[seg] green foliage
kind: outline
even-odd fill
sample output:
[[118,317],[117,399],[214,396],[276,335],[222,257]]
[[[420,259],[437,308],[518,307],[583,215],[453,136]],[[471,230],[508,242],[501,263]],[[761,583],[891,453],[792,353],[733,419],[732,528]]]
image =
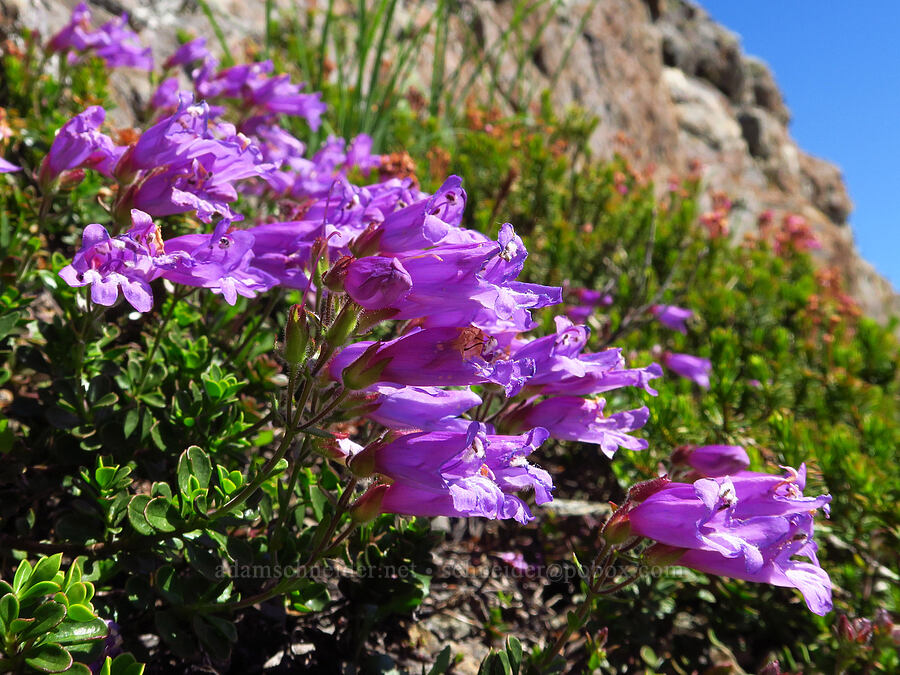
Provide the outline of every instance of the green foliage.
[[[75,560],[65,572],[60,569],[62,553],[42,558],[33,566],[24,558],[16,570],[12,583],[0,580],[0,672],[20,672],[26,667],[32,672],[56,673],[61,672],[79,673],[90,672],[86,665],[106,659],[107,640],[110,631],[106,622],[97,615],[93,605],[94,585],[84,579],[80,560]],[[108,666],[106,672],[140,675],[144,668],[127,655],[122,655],[123,663],[130,658],[130,670]]]

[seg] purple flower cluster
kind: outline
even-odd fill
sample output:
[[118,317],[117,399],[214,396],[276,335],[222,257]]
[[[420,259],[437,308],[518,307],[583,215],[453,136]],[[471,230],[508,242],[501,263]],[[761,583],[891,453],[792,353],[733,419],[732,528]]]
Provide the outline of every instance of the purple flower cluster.
[[[154,280],[208,289],[232,303],[278,287],[301,290],[303,302],[323,307],[316,368],[303,374],[343,390],[339,401],[356,426],[378,425],[365,448],[343,433],[323,443],[323,453],[371,483],[350,511],[359,520],[383,512],[429,516],[472,516],[528,522],[534,515],[521,493],[529,492],[538,506],[552,500],[553,478],[529,459],[549,438],[597,445],[609,459],[621,448],[640,451],[649,443],[633,435],[649,421],[648,407],[611,412],[603,394],[628,387],[656,396],[650,382],[663,374],[659,364],[629,369],[620,349],[587,352],[589,329],[573,322],[611,301],[607,295],[587,290],[577,291],[578,310],[556,318],[555,334],[535,337],[533,311],[562,302],[562,289],[520,281],[528,251],[510,223],[501,226],[496,239],[461,226],[467,198],[460,177],[450,176],[434,194],[421,193],[410,179],[388,179],[362,186],[349,182],[351,168],[366,173],[380,164],[369,138],[330,139],[309,159],[305,145],[278,124],[283,115],[299,116],[317,129],[324,108],[318,95],[304,93],[266,62],[220,69],[201,39],[184,44],[164,65],[189,71],[194,91],[182,91],[177,75],[164,81],[153,97],[159,116],[133,143],[122,147],[101,131],[105,110],[90,107],[60,129],[40,169],[39,183],[46,196],[64,180],[90,169],[117,181],[112,214],[128,231],[114,236],[100,224],[88,225],[73,260],[59,274],[72,287],[89,286],[93,303],[110,307],[121,296],[140,313],[152,310]],[[674,460],[692,467],[695,483],[660,481],[657,491],[631,498],[617,513],[632,533],[674,548],[679,563],[704,571],[800,588],[814,612],[828,611],[830,587],[816,560],[812,535],[813,511],[826,508],[830,497],[803,498],[804,469],[782,478],[748,472],[749,458],[736,445],[684,449]],[[262,196],[293,201],[289,220],[241,225],[243,201]],[[52,40],[54,50],[100,48],[81,4],[67,27]],[[664,353],[663,362],[670,369],[708,388],[710,362],[690,355]],[[166,238],[153,218],[191,213],[213,230]],[[667,327],[683,332],[692,311],[663,305],[651,311]],[[357,334],[383,321],[396,321],[384,339],[355,341]],[[124,32],[122,20],[99,29],[108,36]],[[308,368],[305,339],[294,366]],[[222,120],[227,110],[236,110],[237,125]],[[308,309],[295,304],[294,322]],[[133,41],[119,35],[120,52]]]
[[814,513],[821,508],[827,515],[831,496],[803,497],[806,477],[805,466],[798,470],[788,468],[785,477],[746,471],[728,476],[698,479],[692,483],[670,482],[639,503],[626,505],[627,520],[631,533],[655,540],[668,548],[663,555],[671,562],[711,574],[800,589],[810,610],[821,615],[831,610],[831,581],[819,565],[813,535]]
[[69,22],[48,41],[47,48],[48,53],[67,53],[70,63],[78,59],[77,54],[91,52],[103,60],[111,67],[129,67],[149,71],[153,69],[153,62],[151,49],[142,46],[136,33],[127,28],[127,13],[112,19],[95,30],[91,25],[91,12],[86,3],[81,2],[74,9]]

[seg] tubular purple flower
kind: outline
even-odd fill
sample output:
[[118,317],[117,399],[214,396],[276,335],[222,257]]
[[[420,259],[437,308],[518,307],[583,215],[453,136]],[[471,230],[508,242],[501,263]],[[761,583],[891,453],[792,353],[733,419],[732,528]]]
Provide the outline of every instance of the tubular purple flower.
[[480,328],[496,329],[498,318],[504,331],[517,332],[531,329],[534,325],[528,310],[559,303],[562,289],[513,281],[521,270],[526,253],[521,241],[507,224],[501,231],[499,241],[438,246],[422,252],[410,252],[397,257],[412,278],[412,288],[403,300],[392,305],[399,320],[427,317],[426,326],[460,326],[473,323]]
[[[409,205],[385,216],[384,221],[378,229],[379,236],[378,243],[380,252],[396,254],[427,249],[444,241],[452,229],[458,227],[461,222],[466,202],[466,194],[461,185],[461,179],[457,176],[449,176],[434,195]],[[483,242],[490,241],[484,236]]]
[[94,34],[90,26],[91,12],[85,2],[80,2],[73,10],[69,22],[47,42],[47,50],[51,53],[69,50],[83,51],[93,46]]
[[153,69],[151,50],[142,46],[138,35],[126,27],[128,16],[124,14],[107,22],[94,31],[91,26],[91,12],[86,3],[81,2],[74,8],[68,23],[48,41],[47,48],[50,53],[68,51],[85,52],[91,49],[111,67],[123,66],[137,68],[149,71]]
[[251,298],[258,293],[268,290],[277,284],[277,280],[259,269],[252,267],[254,236],[248,232],[240,230],[228,231],[230,223],[221,220],[212,234],[186,235],[165,241],[165,251],[175,262],[160,274],[171,281],[185,285],[210,288],[214,293],[221,293],[229,304],[235,304],[238,295]]
[[105,61],[109,67],[129,67],[149,71],[153,71],[153,62],[151,49],[143,47],[137,34],[125,27],[127,23],[127,13],[115,18],[102,25],[95,35],[93,46],[97,55]]
[[551,502],[552,480],[547,472],[527,462],[526,457],[548,437],[546,430],[538,428],[520,436],[487,435],[480,424],[473,422],[465,432],[432,432],[406,435],[374,450],[375,471],[395,480],[385,492],[382,511],[416,515],[478,516],[494,519],[512,518],[524,524],[533,518],[526,503],[512,493],[530,489],[534,491],[536,504]]
[[364,309],[376,310],[390,307],[407,296],[413,284],[409,274],[397,259],[378,256],[371,256],[354,260],[347,267],[344,287],[349,296]]
[[[423,328],[382,344],[370,359],[371,368],[387,359],[391,360],[381,374],[381,382],[418,386],[457,386],[491,382],[503,386],[509,396],[515,395],[533,369],[533,364],[529,359],[503,360],[496,351],[494,341],[477,328]],[[328,366],[332,378],[339,380],[344,369],[362,355],[373,342],[359,342],[344,348]]]
[[64,171],[79,168],[90,168],[110,176],[124,149],[116,146],[108,136],[98,131],[105,118],[105,110],[99,106],[91,106],[64,124],[55,137],[48,153],[42,162],[39,177],[42,190],[49,190]]
[[710,385],[709,375],[712,367],[711,363],[708,359],[700,357],[685,354],[666,352],[663,357],[663,362],[666,367],[682,377],[691,380],[704,389],[708,389]]
[[20,171],[21,167],[15,165],[1,158],[0,159],[0,173],[8,173]]
[[556,334],[529,341],[513,341],[513,358],[532,358],[535,364],[535,375],[528,380],[529,391],[550,395],[556,394],[578,396],[601,393],[626,386],[640,387],[652,395],[658,393],[648,385],[650,380],[661,376],[662,372],[658,364],[636,369],[626,369],[620,349],[608,349],[601,352],[582,354],[589,334],[585,326],[576,326],[566,317],[559,316],[555,318],[557,330]]
[[277,279],[279,284],[288,288],[303,290],[309,286],[308,270],[313,242],[320,230],[319,224],[307,221],[290,221],[286,222],[267,223],[245,230],[254,236],[252,248],[254,254],[252,266]]
[[[753,581],[798,588],[802,592],[810,610],[823,615],[831,610],[831,586],[827,574],[820,569],[813,540],[813,513],[820,508],[827,511],[831,496],[804,497],[805,466],[798,471],[788,468],[784,477],[748,472],[731,477],[701,479],[693,483],[671,483],[631,509],[627,515],[633,532],[670,546],[687,549],[677,563],[709,573]],[[808,561],[796,560],[804,556]]]
[[212,56],[206,46],[206,39],[201,37],[189,41],[181,45],[172,56],[171,56],[163,63],[163,68],[167,69],[182,65],[190,64],[196,61],[204,60]]
[[599,445],[606,456],[612,458],[619,446],[631,450],[645,450],[648,446],[647,441],[628,435],[644,426],[649,418],[649,409],[645,407],[604,416],[605,399],[594,400],[577,397],[560,396],[551,398],[519,408],[498,422],[499,429],[518,429],[531,427],[539,424],[547,429],[551,437],[562,440],[580,441]]
[[91,298],[97,305],[111,306],[116,302],[120,288],[128,302],[139,312],[147,312],[152,308],[153,298],[149,283],[161,274],[160,266],[166,262],[163,252],[163,245],[158,229],[147,214],[136,210],[132,212],[133,227],[127,234],[112,238],[104,227],[98,224],[90,224],[84,229],[82,247],[75,256],[72,263],[61,270],[58,275],[74,288],[91,284]]
[[157,88],[151,98],[150,104],[154,109],[166,111],[176,109],[179,103],[179,96],[180,86],[177,78],[171,77],[164,80]]
[[750,464],[749,456],[741,446],[721,445],[711,445],[709,446],[687,446],[676,450],[672,455],[672,461],[676,464],[687,464],[703,476],[712,478],[736,474],[749,468]]
[[303,117],[314,131],[319,128],[322,115],[327,107],[321,100],[321,93],[305,94],[300,93],[302,86],[291,83],[288,75],[269,76],[274,67],[270,60],[257,63],[237,65],[220,71],[212,77],[199,77],[196,83],[198,93],[207,98],[223,97],[242,99],[248,109],[255,108],[276,114],[284,114]]
[[655,305],[650,308],[650,312],[666,327],[687,335],[687,329],[685,323],[688,320],[694,315],[693,311],[675,306],[669,305]]
[[401,386],[389,384],[379,384],[368,390],[376,395],[373,400],[374,410],[366,415],[387,428],[403,430],[450,431],[466,431],[471,422],[458,417],[468,410],[480,404],[483,400],[469,389],[453,390],[446,390],[436,387]]
[[371,151],[373,146],[373,138],[367,134],[359,134],[351,140],[347,150],[346,162],[347,166],[358,168],[364,175],[368,176],[372,169],[376,169],[381,165],[382,159],[380,155],[373,155]]

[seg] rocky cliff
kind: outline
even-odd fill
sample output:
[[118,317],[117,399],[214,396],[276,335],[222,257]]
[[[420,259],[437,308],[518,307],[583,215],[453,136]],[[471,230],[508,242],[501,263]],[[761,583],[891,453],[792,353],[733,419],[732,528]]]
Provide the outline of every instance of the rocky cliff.
[[[548,18],[546,8],[529,15],[520,34],[541,35],[533,58],[524,64],[523,76],[537,88],[553,85],[553,99],[561,105],[577,103],[601,118],[590,144],[600,157],[622,152],[639,166],[656,166],[656,176],[664,181],[669,173],[682,174],[699,163],[707,188],[726,192],[736,205],[731,218],[732,231],[738,236],[754,227],[759,215],[767,209],[800,214],[810,223],[823,245],[817,254],[824,264],[835,265],[844,275],[847,289],[869,315],[882,320],[900,312],[900,296],[857,252],[847,220],[853,207],[838,168],[801,150],[789,134],[790,113],[770,69],[760,60],[743,53],[738,36],[713,21],[698,5],[682,0],[572,0]],[[197,3],[190,0],[159,0],[149,5],[137,0],[93,0],[98,16],[129,10],[133,25],[159,56],[173,51],[176,28],[212,37],[212,31]],[[514,16],[516,0],[460,0],[450,35],[446,59],[448,71],[461,62],[474,34],[483,44],[494,44]],[[47,32],[62,26],[75,0],[0,0],[1,15]],[[236,43],[263,33],[262,2],[209,1],[227,35]],[[519,68],[518,52],[511,48],[495,55],[500,82],[511,80]],[[126,100],[146,94],[140,83],[124,79],[116,83]],[[420,57],[423,74],[431,72],[427,39]],[[407,2],[407,12],[427,17],[430,8]]]
[[[668,172],[683,174],[699,161],[707,188],[724,191],[735,204],[730,223],[736,236],[756,227],[757,217],[767,209],[800,214],[809,222],[823,246],[816,254],[823,263],[838,267],[845,279],[846,287],[868,315],[883,320],[900,312],[900,295],[858,253],[847,221],[853,207],[839,168],[799,149],[789,133],[790,112],[767,64],[742,52],[739,37],[716,22],[698,5],[682,0],[581,0],[567,4],[567,9],[547,25],[528,76],[548,83],[555,76],[554,97],[560,104],[577,103],[601,117],[591,145],[600,156],[621,152],[639,165],[657,165],[657,177],[664,180]],[[514,3],[471,0],[478,16],[496,32],[510,21]],[[515,73],[513,59],[508,57],[500,72]],[[533,17],[533,28],[539,27],[543,17]]]

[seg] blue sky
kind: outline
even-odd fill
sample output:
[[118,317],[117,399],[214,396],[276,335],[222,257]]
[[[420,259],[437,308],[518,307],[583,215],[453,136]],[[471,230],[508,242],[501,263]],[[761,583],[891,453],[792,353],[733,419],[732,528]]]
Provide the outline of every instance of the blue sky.
[[842,168],[855,209],[849,218],[861,253],[900,291],[900,0],[698,0],[716,20],[741,36],[745,52],[769,62],[792,115],[791,134],[803,150],[833,162]]

